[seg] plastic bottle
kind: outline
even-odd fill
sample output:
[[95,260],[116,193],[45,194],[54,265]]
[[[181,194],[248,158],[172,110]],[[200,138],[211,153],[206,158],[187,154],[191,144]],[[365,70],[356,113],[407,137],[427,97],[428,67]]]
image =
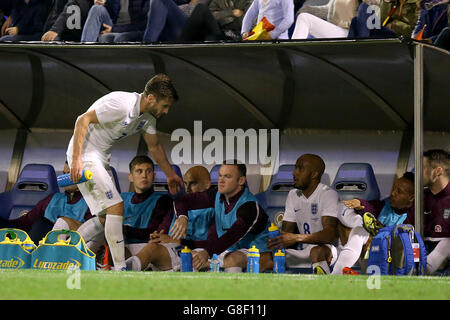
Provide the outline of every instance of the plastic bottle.
[[[72,185],[74,185],[73,181],[70,178],[70,173],[66,173],[68,174],[64,174],[57,177],[57,182],[59,187],[64,187]],[[82,176],[78,183],[82,183],[92,179],[93,173],[89,170],[83,170],[82,172]]]
[[[278,227],[278,226],[273,223],[270,224],[272,225],[268,228],[269,234],[269,238],[272,239],[281,235],[281,233]],[[271,251],[275,254],[276,253],[278,249],[274,249]],[[280,250],[283,252],[285,252],[285,250],[283,249]]]
[[259,249],[258,249],[254,246],[252,246],[252,248],[248,250],[248,256],[247,254],[248,259],[247,268],[247,273],[259,273],[259,262],[260,256]]
[[274,255],[274,264],[273,269],[274,273],[285,273],[285,254],[282,250],[278,250]]
[[210,261],[210,272],[220,272],[220,263],[217,254],[213,254],[213,255]]
[[181,251],[181,255],[180,253],[181,259],[181,271],[184,272],[193,272],[192,257],[192,253],[190,249],[186,246]]

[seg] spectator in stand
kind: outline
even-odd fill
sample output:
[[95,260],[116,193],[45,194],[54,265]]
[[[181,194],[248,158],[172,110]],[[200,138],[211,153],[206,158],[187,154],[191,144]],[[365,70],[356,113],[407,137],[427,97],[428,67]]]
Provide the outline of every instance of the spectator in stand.
[[429,9],[425,9],[425,3],[429,3],[431,0],[422,0],[420,3],[420,11],[418,20],[412,35],[413,38],[417,38],[421,34],[419,39],[436,45],[436,46],[450,50],[450,29],[448,28],[450,24],[450,6],[446,3],[439,4],[434,6]]
[[[259,23],[264,17],[273,25],[276,27],[271,31],[269,33],[271,39],[289,39],[288,30],[294,21],[294,4],[293,0],[254,0],[252,4],[247,11],[244,17],[241,30],[241,35],[244,40],[247,38],[253,27]],[[254,24],[255,20],[257,24]]]
[[96,1],[95,5],[91,7],[85,25],[84,24],[81,40],[83,42],[141,42],[145,30],[147,17],[148,6],[149,0],[110,0],[106,2]]
[[39,40],[43,30],[47,12],[48,1],[38,0],[18,0],[13,3],[11,10],[10,16],[5,23],[5,28],[2,28],[2,36],[0,41],[26,41]]
[[[44,26],[44,33],[41,38],[42,41],[80,41],[83,27],[87,17],[90,8],[94,3],[92,0],[54,0]],[[95,3],[100,1],[104,2],[106,0],[95,0]]]
[[306,39],[310,36],[317,38],[346,38],[348,34],[351,20],[356,15],[356,11],[358,6],[358,0],[331,0],[326,7],[328,10],[326,20],[320,18],[308,12],[301,12],[297,18],[294,31],[291,39]]

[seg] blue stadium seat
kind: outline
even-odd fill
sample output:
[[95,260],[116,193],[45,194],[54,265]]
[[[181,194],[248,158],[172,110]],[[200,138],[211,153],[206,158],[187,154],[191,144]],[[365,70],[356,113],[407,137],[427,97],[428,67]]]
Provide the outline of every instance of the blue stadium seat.
[[340,166],[338,170],[332,186],[338,193],[340,200],[349,200],[355,198],[359,198],[368,201],[375,200],[379,200],[380,196],[380,192],[372,166],[368,163],[345,163]]
[[0,194],[0,217],[6,220],[16,219],[33,208],[38,202],[51,194],[59,192],[59,188],[57,182],[56,174],[53,166],[46,164],[27,164],[22,170],[17,181],[11,190]]
[[[165,174],[158,165],[155,164],[154,167],[155,175],[155,179],[153,183],[154,191],[162,194],[166,194],[170,195],[168,186],[167,181],[167,177]],[[172,165],[172,167],[177,175],[183,178],[180,168],[176,165]]]
[[285,204],[287,196],[289,192],[293,187],[293,178],[292,174],[295,168],[295,165],[286,164],[288,165],[281,165],[278,170],[277,174],[273,176],[270,184],[267,190],[263,192],[256,195],[257,199],[259,200],[261,205],[264,209],[273,223],[281,227],[281,224],[285,208]]
[[119,181],[117,173],[114,167],[111,166],[109,167],[113,177],[114,182],[118,192],[121,193],[121,190]]
[[215,166],[211,168],[210,172],[211,186],[215,186],[214,187],[218,185],[219,173],[219,169],[220,171],[221,164],[216,164]]

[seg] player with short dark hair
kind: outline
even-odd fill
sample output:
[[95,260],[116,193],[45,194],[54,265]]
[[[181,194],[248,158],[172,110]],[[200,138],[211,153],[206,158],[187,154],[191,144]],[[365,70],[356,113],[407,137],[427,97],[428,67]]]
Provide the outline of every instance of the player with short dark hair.
[[[104,232],[112,257],[115,270],[122,270],[126,269],[122,228],[124,204],[108,172],[111,149],[115,142],[127,136],[142,132],[150,154],[168,178],[169,189],[172,194],[177,193],[183,185],[183,181],[175,172],[168,161],[164,150],[158,140],[156,132],[156,123],[157,119],[168,113],[170,107],[179,98],[169,76],[160,73],[148,81],[143,93],[115,91],[108,94],[99,99],[83,114],[77,118],[73,135],[68,146],[67,157],[70,167],[70,179],[76,183],[80,180],[83,169],[89,169],[93,174],[93,178],[87,182],[79,184],[79,188],[89,206],[92,214],[96,216],[81,227],[79,231],[86,242]],[[106,215],[104,228],[98,217]]]

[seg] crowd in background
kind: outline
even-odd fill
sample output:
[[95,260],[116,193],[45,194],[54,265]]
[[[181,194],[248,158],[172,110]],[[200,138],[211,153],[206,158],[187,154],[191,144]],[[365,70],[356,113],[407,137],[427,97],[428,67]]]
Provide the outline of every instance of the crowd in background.
[[264,18],[273,26],[265,39],[292,40],[330,38],[395,38],[401,36],[424,41],[449,50],[450,46],[449,9],[448,0],[195,0],[3,0],[0,4],[1,41],[34,41],[117,42],[145,42],[236,41],[247,40],[256,24]]

